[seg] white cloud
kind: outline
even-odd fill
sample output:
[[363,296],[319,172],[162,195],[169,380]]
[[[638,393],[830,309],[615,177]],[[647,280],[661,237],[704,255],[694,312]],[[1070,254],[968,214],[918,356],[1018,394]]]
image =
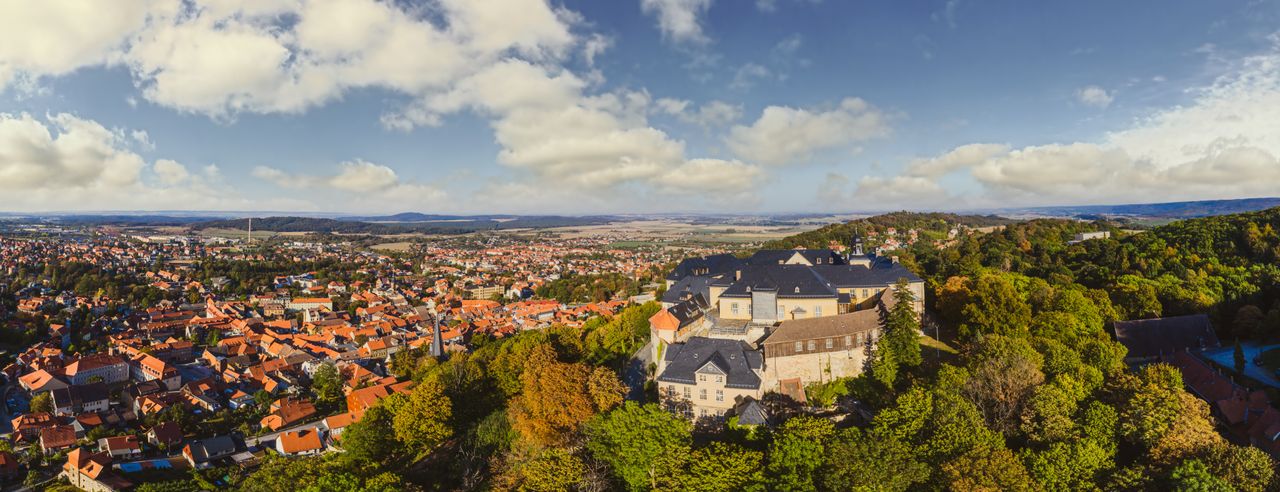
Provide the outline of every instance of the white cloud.
[[1077,90],[1076,95],[1077,100],[1082,103],[1091,106],[1099,108],[1106,108],[1114,101],[1114,94],[1101,87],[1094,85],[1090,85]]
[[361,160],[341,163],[341,171],[328,182],[334,188],[356,192],[367,193],[386,189],[398,182],[397,174],[391,168]]
[[[756,0],[755,3],[756,8],[760,11],[769,13],[776,12],[778,8],[778,0]],[[811,4],[817,4],[822,2],[822,0],[807,0]],[[796,0],[796,2],[803,2],[804,0]]]
[[162,184],[169,185],[175,185],[183,183],[191,177],[185,166],[175,161],[166,159],[160,159],[155,162],[153,169]]
[[678,167],[670,170],[658,176],[655,181],[662,190],[679,193],[740,193],[754,188],[764,173],[757,167],[749,165],[736,160],[704,159],[693,159]]
[[1010,146],[1001,144],[969,144],[957,148],[940,156],[926,159],[918,159],[911,161],[908,165],[907,174],[911,176],[935,178],[957,170],[970,168],[994,156],[1008,153]]
[[744,160],[772,165],[793,164],[810,159],[815,152],[851,145],[858,142],[887,136],[890,132],[886,115],[859,98],[845,98],[837,108],[826,110],[793,108],[782,106],[770,106],[764,109],[759,119],[749,126],[738,125],[733,127],[725,141],[729,149]]
[[714,100],[702,105],[695,110],[690,109],[692,105],[691,101],[666,98],[661,98],[654,103],[659,112],[674,116],[684,122],[701,126],[705,128],[718,128],[734,122],[741,118],[743,114],[743,109],[741,105],[736,105],[718,100]]
[[613,39],[598,33],[594,33],[583,42],[583,57],[589,66],[594,66],[596,57],[613,46]]
[[761,65],[754,63],[746,63],[737,69],[732,80],[729,85],[730,88],[736,90],[747,90],[754,86],[757,81],[770,78],[773,74],[769,69]]
[[659,28],[665,37],[677,43],[704,44],[710,40],[703,31],[699,16],[704,15],[711,5],[713,0],[641,0],[642,11],[657,18]]
[[0,5],[0,92],[14,80],[63,75],[84,66],[107,63],[112,60],[112,56],[132,33],[142,28],[147,21],[148,9],[158,2],[147,0],[123,0],[106,2],[67,0],[1,0]]
[[223,209],[243,207],[247,202],[236,193],[221,186],[216,175],[195,176],[188,173],[185,166],[172,160],[162,159],[150,164],[130,148],[140,131],[110,129],[95,121],[64,113],[48,116],[42,120],[27,114],[0,113],[0,209],[20,211],[163,209],[178,208]]

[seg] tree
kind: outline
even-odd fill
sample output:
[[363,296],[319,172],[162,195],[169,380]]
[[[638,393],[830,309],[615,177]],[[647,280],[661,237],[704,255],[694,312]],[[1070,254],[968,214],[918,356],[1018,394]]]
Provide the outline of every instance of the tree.
[[54,409],[51,397],[51,393],[46,391],[33,396],[29,403],[29,408],[32,413],[52,413]]
[[689,449],[691,438],[691,423],[673,415],[654,404],[641,405],[628,401],[622,406],[608,413],[600,415],[590,421],[583,430],[587,438],[586,446],[595,458],[609,464],[614,473],[631,490],[648,490],[656,487],[657,480],[672,471],[662,467],[671,465],[658,459],[664,456],[683,456]]
[[1051,444],[1044,451],[1026,451],[1023,460],[1032,477],[1046,490],[1081,490],[1093,488],[1099,475],[1113,466],[1110,453],[1104,448],[1092,440],[1085,439],[1069,443],[1065,442],[1056,442]]
[[552,447],[544,449],[536,454],[533,458],[514,466],[512,471],[514,476],[506,479],[515,482],[515,488],[520,490],[553,492],[571,490],[582,481],[585,474],[585,466],[581,459],[564,449]]
[[1245,355],[1239,340],[1238,338],[1234,343],[1233,362],[1233,368],[1237,374],[1243,374],[1247,363]]
[[834,434],[834,426],[829,420],[807,416],[797,416],[788,420],[779,427],[773,441],[769,446],[766,473],[772,490],[783,491],[807,491],[816,490],[817,485],[815,473],[825,457],[826,444]]
[[673,473],[658,477],[655,490],[707,492],[763,491],[765,482],[762,472],[763,453],[745,448],[736,444],[714,441],[708,445],[694,450],[688,454],[660,457],[661,461],[675,461],[680,463]]
[[886,387],[892,388],[900,366],[909,368],[919,366],[922,361],[919,339],[920,324],[914,305],[916,299],[905,279],[900,279],[896,285],[893,292],[895,302],[887,317],[884,335],[877,342],[876,346],[872,352],[871,369],[872,376]]
[[600,412],[606,411],[621,402],[623,387],[612,374],[593,371],[586,365],[579,363],[564,363],[556,360],[556,353],[550,344],[542,344],[531,351],[524,370],[521,375],[523,393],[511,401],[509,412],[515,428],[531,443],[546,445],[563,443],[578,426]]
[[331,363],[326,362],[318,367],[312,376],[312,389],[315,393],[317,398],[317,404],[324,406],[336,405],[343,398],[343,387],[344,383],[336,367]]
[[1275,475],[1275,462],[1263,451],[1254,447],[1223,444],[1212,447],[1202,460],[1215,477],[1220,478],[1242,492],[1262,492],[1268,489]]
[[422,453],[433,449],[452,436],[452,430],[449,424],[452,414],[451,401],[444,395],[442,386],[437,381],[427,381],[415,386],[407,401],[396,410],[393,419],[393,426],[397,439],[407,447]]
[[1024,405],[1034,389],[1045,380],[1041,368],[1044,359],[1025,339],[995,335],[985,337],[970,356],[969,365],[972,374],[962,393],[979,408],[991,428],[1007,435],[1018,429]]
[[839,431],[827,447],[820,482],[824,490],[856,490],[905,491],[915,484],[924,482],[929,478],[930,468],[916,459],[911,446],[892,437],[881,437],[854,427]]
[[970,301],[962,310],[963,323],[960,328],[961,334],[972,338],[982,334],[1016,334],[1025,332],[1032,321],[1030,307],[1007,276],[1002,274],[988,274],[979,277],[972,292]]
[[975,449],[942,465],[941,470],[945,481],[950,490],[965,491],[1026,491],[1037,490],[1022,462],[1018,461],[1011,451],[1003,447],[994,448],[984,447]]
[[349,425],[342,433],[340,442],[345,451],[344,456],[358,462],[382,462],[398,454],[400,450],[400,444],[396,437],[394,426],[394,414],[382,405],[377,405],[368,409],[359,421]]
[[1201,460],[1192,459],[1183,462],[1173,469],[1170,475],[1170,490],[1178,492],[1227,492],[1235,490],[1230,483],[1219,477],[1214,476],[1210,469]]

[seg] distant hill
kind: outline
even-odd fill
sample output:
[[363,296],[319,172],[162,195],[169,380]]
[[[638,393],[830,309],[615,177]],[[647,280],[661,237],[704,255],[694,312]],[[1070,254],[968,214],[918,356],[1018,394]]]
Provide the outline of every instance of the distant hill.
[[1030,208],[1012,212],[1021,212],[1047,216],[1074,217],[1120,216],[1176,219],[1206,217],[1256,211],[1280,206],[1280,198],[1251,198],[1245,199],[1172,202],[1166,203],[1110,205],[1047,207]]
[[[798,234],[766,243],[762,249],[787,249],[799,247],[810,248],[827,248],[833,242],[844,245],[848,243],[855,232],[867,237],[868,230],[884,234],[890,227],[900,231],[915,229],[925,238],[940,239],[945,238],[949,230],[958,225],[973,227],[985,227],[1005,225],[1015,221],[994,215],[963,215],[943,213],[894,212],[848,222],[829,225],[815,230]],[[868,239],[865,243],[869,249],[879,244],[877,240]]]
[[[334,219],[289,216],[258,218],[253,218],[253,229],[258,230],[280,232],[313,232],[384,235],[412,233],[443,234],[461,234],[480,231],[528,228],[545,228],[605,224],[617,218],[604,216],[582,217],[547,216],[447,216],[407,213],[390,216]],[[248,228],[249,219],[237,219],[204,221],[192,225],[199,229],[219,228],[244,230]]]

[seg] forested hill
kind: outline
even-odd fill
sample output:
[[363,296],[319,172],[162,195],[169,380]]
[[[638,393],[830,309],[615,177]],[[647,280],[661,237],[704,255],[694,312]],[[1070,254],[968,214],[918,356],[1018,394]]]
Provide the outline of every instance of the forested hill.
[[1261,211],[1179,221],[1144,232],[1127,234],[1115,229],[1111,238],[1067,244],[1077,232],[1107,228],[1107,224],[1060,220],[1038,220],[1010,225],[994,233],[967,237],[954,247],[940,250],[926,247],[912,248],[906,259],[919,271],[940,284],[953,277],[973,279],[992,272],[1005,272],[1041,280],[1051,285],[1077,284],[1107,292],[1121,318],[1132,319],[1195,313],[1210,313],[1223,338],[1273,338],[1280,334],[1280,240],[1280,207]]
[[913,229],[917,230],[922,237],[934,239],[946,238],[949,231],[956,226],[963,226],[975,228],[1005,225],[1015,222],[1009,219],[997,216],[960,215],[947,213],[918,213],[905,211],[884,214],[843,223],[829,225],[821,228],[769,242],[764,245],[762,249],[787,249],[801,247],[813,249],[829,247],[832,242],[843,245],[847,244],[855,232],[861,234],[867,241],[868,248],[879,244],[879,240],[869,238],[870,233],[882,237],[891,227],[901,233]]

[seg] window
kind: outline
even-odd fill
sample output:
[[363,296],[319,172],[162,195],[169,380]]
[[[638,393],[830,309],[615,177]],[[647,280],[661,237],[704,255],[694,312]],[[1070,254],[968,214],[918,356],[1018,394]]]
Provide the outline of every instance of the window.
[[683,395],[685,399],[687,399],[691,398],[691,395],[690,388],[686,386],[683,391],[684,395]]
[[815,306],[815,317],[821,317],[822,315],[822,310],[821,306]]
[[668,386],[668,393],[670,396],[674,396],[677,394],[675,385],[673,384]]
[[783,314],[785,316],[786,312],[787,314],[786,306],[783,304],[779,304],[779,312]]
[[739,307],[738,303],[734,302],[735,303],[731,303],[731,313],[736,316],[739,312]]
[[833,339],[829,338],[825,340],[825,348],[828,349],[832,349],[833,347]]
[[862,293],[861,297],[864,298],[864,299],[869,297],[869,294],[868,289],[862,289]]
[[808,343],[808,351],[812,351],[816,349],[816,344],[814,340],[809,340]]
[[723,376],[716,376],[716,382],[718,383],[722,383],[723,381]]
[[724,395],[722,390],[716,390],[716,401],[724,401]]
[[698,379],[701,382],[705,382],[706,380],[706,376],[704,375],[700,375],[699,374]]
[[852,337],[846,335],[844,338],[844,346],[848,347],[852,345]]
[[798,352],[803,352],[803,342],[799,341],[795,342],[795,351]]
[[702,400],[706,400],[707,398],[707,390],[705,389],[700,389],[700,394],[699,398]]

